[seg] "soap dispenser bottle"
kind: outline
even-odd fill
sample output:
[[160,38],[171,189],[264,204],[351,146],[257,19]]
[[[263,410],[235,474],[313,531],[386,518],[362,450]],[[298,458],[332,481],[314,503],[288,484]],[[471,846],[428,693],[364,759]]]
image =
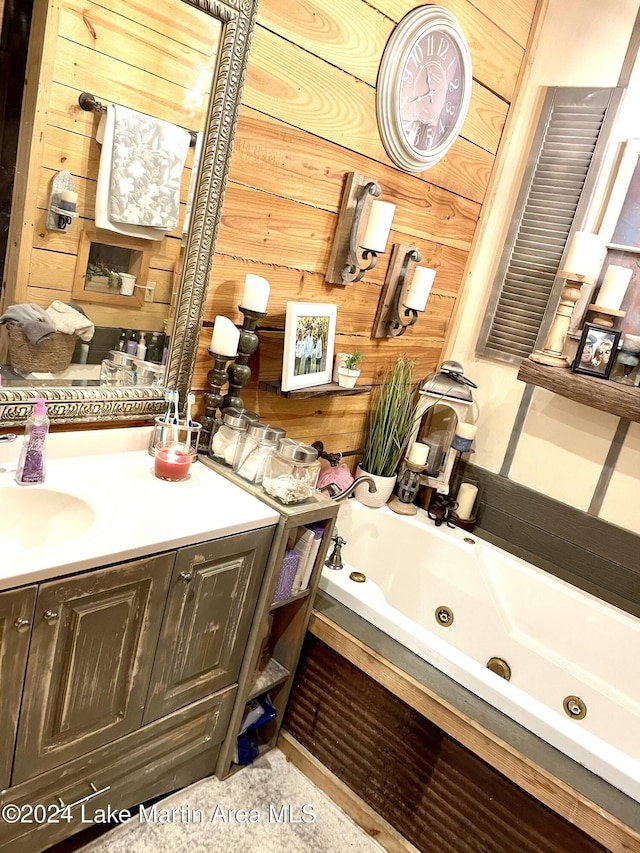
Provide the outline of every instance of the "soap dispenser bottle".
[[37,397],[32,415],[27,419],[23,441],[15,477],[17,484],[32,484],[43,483],[45,479],[45,442],[49,428],[49,420],[45,400]]

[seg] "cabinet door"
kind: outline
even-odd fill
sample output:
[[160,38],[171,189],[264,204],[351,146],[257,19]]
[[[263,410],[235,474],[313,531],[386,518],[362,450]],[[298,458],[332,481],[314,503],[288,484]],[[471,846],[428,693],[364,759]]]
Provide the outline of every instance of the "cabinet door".
[[0,790],[9,785],[19,710],[25,672],[32,620],[36,596],[36,586],[23,588],[0,593]]
[[273,534],[273,527],[263,530],[239,534],[201,545],[188,547],[179,551],[174,569],[144,717],[145,724],[236,681],[240,667]]
[[137,728],[141,723],[147,689],[175,552],[43,584],[39,588],[18,733],[13,779],[15,784],[90,751]]

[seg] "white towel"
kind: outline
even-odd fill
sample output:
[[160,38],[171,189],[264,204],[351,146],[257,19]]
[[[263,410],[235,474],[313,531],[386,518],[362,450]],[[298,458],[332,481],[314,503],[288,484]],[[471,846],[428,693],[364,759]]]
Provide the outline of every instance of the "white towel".
[[58,300],[54,300],[45,312],[55,327],[55,330],[70,335],[75,334],[82,340],[86,342],[90,341],[93,337],[95,330],[95,326],[86,316],[69,305]]
[[188,132],[174,125],[119,106],[108,108],[99,125],[97,139],[102,145],[96,200],[96,225],[116,232],[146,239],[161,239],[178,224],[180,184],[190,140]]

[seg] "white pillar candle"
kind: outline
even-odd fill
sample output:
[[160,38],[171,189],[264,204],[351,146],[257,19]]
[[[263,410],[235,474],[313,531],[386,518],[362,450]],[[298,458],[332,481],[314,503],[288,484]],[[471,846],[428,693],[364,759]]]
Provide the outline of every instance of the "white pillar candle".
[[601,286],[595,304],[603,308],[615,310],[619,310],[624,297],[632,275],[632,269],[614,265],[609,265],[607,269]]
[[458,517],[463,520],[467,520],[471,518],[478,490],[478,487],[474,484],[463,482],[460,486],[457,497],[458,507],[455,511]]
[[369,217],[363,238],[360,245],[364,248],[368,249],[381,253],[385,252],[388,237],[390,232],[395,209],[395,204],[374,199],[371,204],[369,213]]
[[404,303],[405,307],[421,312],[425,310],[426,304],[436,275],[436,271],[425,267],[419,266],[415,269],[413,279]]
[[70,202],[68,203],[76,204],[78,199],[78,193],[70,190],[62,190],[60,197],[61,201]]
[[474,439],[478,428],[474,424],[462,423],[458,423],[454,433],[464,439]]
[[265,278],[252,274],[247,274],[242,299],[240,304],[243,308],[262,313],[266,312],[266,308],[270,292],[270,287],[269,283]]
[[239,338],[240,332],[230,319],[224,316],[217,316],[215,320],[210,349],[213,353],[230,358],[234,358],[237,354]]
[[595,280],[602,265],[606,245],[600,235],[584,232],[574,232],[571,243],[560,273],[561,277],[582,280]]
[[425,467],[429,451],[429,446],[420,442],[414,442],[411,446],[407,457],[407,461],[417,466]]

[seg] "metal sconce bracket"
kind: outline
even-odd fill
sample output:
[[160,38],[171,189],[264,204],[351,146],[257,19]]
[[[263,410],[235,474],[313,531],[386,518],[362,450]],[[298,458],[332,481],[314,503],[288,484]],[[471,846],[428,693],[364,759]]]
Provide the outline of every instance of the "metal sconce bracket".
[[337,227],[332,246],[324,281],[329,283],[346,285],[361,280],[365,272],[373,268],[377,260],[377,253],[364,248],[362,255],[364,260],[369,260],[369,265],[363,268],[358,257],[358,235],[364,234],[369,213],[368,199],[380,196],[381,188],[374,179],[354,172],[348,174],[342,198]]
[[402,303],[402,297],[407,294],[417,265],[423,259],[416,244],[394,244],[391,257],[373,326],[372,338],[384,338],[401,336],[407,328],[415,323],[418,317],[418,310],[405,308],[404,314],[408,321],[404,323],[400,316],[400,307]]

